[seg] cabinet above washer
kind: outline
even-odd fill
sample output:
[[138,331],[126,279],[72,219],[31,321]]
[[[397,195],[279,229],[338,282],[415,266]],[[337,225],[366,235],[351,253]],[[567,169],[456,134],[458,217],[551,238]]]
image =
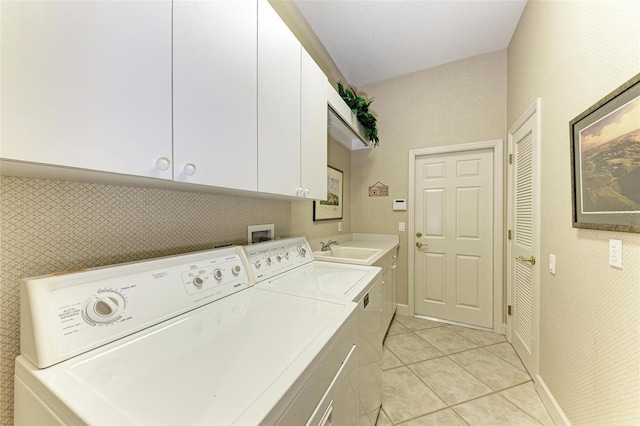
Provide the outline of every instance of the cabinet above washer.
[[[3,175],[23,176],[211,192],[222,192],[293,199],[303,197],[322,199],[326,197],[327,114],[326,77],[266,0],[188,1],[159,0],[151,2],[2,2],[1,26],[3,44],[0,151]],[[269,37],[257,37],[260,25],[275,25],[292,41],[296,57],[283,61],[284,49],[259,49],[269,45]],[[271,23],[258,19],[259,7],[270,13]],[[280,91],[280,82],[285,80],[296,88],[294,92]],[[258,74],[270,74],[273,78],[264,80],[260,88]]]

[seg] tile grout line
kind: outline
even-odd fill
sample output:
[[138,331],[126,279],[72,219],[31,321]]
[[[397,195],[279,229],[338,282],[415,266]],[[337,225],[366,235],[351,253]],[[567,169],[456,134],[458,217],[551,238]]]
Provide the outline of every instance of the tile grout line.
[[[500,342],[494,342],[487,344],[480,345],[454,330],[448,329],[452,332],[474,344],[475,348],[468,349],[439,356],[407,364],[394,352],[388,346],[385,348],[399,360],[402,364],[383,371],[388,371],[400,368],[405,367],[447,406],[429,413],[424,413],[419,416],[409,419],[402,420],[403,423],[420,417],[433,414],[447,409],[451,409],[460,418],[468,424],[460,414],[456,411],[454,407],[489,396],[497,394],[508,403],[524,414],[538,424],[542,424],[531,414],[511,401],[499,393],[534,381],[526,370],[524,371],[530,380],[515,384],[500,390],[496,390],[482,380],[450,357],[452,355],[497,345],[504,343],[510,343],[505,340]],[[409,367],[412,365],[445,357],[475,378],[493,391],[455,404],[450,405],[433,389],[419,376]],[[442,353],[438,348],[433,345],[416,332],[423,331],[440,327],[440,326],[416,330],[412,330],[407,328],[407,332],[395,334],[396,335],[412,333],[438,351]],[[522,371],[518,366],[514,365],[506,359],[485,349],[487,353],[515,368]],[[395,425],[384,410],[384,408],[381,408],[390,422]]]

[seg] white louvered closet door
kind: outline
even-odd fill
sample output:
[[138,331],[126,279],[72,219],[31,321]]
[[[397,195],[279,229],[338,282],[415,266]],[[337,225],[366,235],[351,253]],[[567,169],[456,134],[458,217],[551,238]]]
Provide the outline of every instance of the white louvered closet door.
[[539,294],[539,203],[537,127],[537,114],[533,114],[510,137],[510,153],[512,157],[512,163],[510,168],[509,221],[512,233],[508,246],[509,281],[508,286],[511,309],[510,334],[512,344],[529,372],[533,377],[537,372],[538,342],[537,342]]

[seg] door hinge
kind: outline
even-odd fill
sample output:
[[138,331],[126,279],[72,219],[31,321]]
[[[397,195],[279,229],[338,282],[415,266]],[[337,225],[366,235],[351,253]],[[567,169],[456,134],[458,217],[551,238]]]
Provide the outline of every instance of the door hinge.
[[507,233],[508,240],[511,240],[512,238],[512,230],[508,230]]
[[508,315],[511,316],[512,314],[512,305],[508,305]]
[[509,154],[508,158],[508,162],[509,164],[513,164],[513,154]]

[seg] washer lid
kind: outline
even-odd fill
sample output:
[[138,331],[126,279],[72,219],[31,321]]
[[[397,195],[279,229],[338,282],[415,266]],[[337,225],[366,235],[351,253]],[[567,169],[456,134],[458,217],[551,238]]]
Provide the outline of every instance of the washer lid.
[[293,397],[291,393],[300,390],[292,386],[306,369],[315,367],[332,337],[355,310],[356,305],[316,301],[253,288],[246,290],[90,352],[40,371],[21,356],[16,364],[16,375],[26,381],[42,399],[56,401],[53,406],[62,404],[83,422],[90,424],[209,424],[259,423],[281,400]]
[[378,267],[349,265],[315,261],[283,274],[257,284],[259,288],[266,289],[313,298],[349,301],[359,301],[382,270]]

